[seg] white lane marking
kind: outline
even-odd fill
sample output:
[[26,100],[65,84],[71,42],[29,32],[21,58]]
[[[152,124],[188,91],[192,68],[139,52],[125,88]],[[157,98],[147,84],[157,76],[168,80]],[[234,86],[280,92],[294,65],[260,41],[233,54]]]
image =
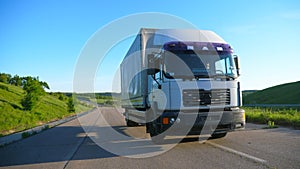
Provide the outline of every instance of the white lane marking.
[[258,158],[248,154],[232,149],[218,144],[210,142],[206,141],[208,142],[205,142],[205,143],[210,145],[221,149],[231,153],[236,154],[249,159],[254,160],[252,161],[258,162],[264,164],[267,162],[266,160]]
[[74,147],[73,147],[65,157],[65,161],[66,159],[63,169],[64,169],[68,166],[69,162],[73,159],[74,155],[76,154],[80,147],[83,143],[84,141],[87,137],[87,135],[83,136],[85,137],[81,137]]

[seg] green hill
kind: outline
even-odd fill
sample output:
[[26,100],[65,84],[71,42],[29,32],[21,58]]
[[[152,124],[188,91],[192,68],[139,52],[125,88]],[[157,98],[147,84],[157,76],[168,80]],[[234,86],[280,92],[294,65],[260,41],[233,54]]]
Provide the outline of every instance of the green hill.
[[[21,103],[26,93],[21,87],[7,84],[0,82],[0,136],[5,135],[19,131],[27,129],[52,121],[74,114],[74,112],[69,112],[67,102],[68,104],[69,97],[61,93],[46,93],[45,95],[41,96],[37,104],[30,110],[25,110]],[[86,110],[82,105],[76,103],[76,111],[81,111]]]
[[243,98],[244,97],[255,92],[260,91],[258,90],[246,90],[242,91]]
[[251,93],[243,96],[243,103],[246,104],[300,104],[300,81],[296,82],[290,83],[288,83],[275,86],[262,90]]

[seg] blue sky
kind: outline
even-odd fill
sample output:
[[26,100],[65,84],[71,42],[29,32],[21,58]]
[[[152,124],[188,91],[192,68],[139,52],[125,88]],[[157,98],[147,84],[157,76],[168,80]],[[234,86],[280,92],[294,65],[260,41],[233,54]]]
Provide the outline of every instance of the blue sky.
[[[241,83],[243,89],[261,89],[280,84],[290,82],[299,81],[300,63],[299,51],[300,27],[300,2],[296,0],[261,1],[257,0],[247,1],[232,0],[228,1],[208,1],[194,0],[176,1],[172,0],[158,1],[125,1],[97,1],[45,0],[41,1],[37,0],[0,0],[0,72],[15,74],[22,76],[39,76],[40,80],[48,82],[52,91],[72,91],[74,71],[78,57],[87,40],[99,29],[117,19],[131,14],[147,12],[162,12],[180,17],[192,23],[200,29],[212,30],[218,34],[234,47],[236,53],[240,56],[242,69]],[[111,49],[109,55],[118,57],[107,57],[103,62],[105,66],[98,70],[95,80],[95,91],[109,91],[111,87],[111,80],[116,68],[129,48],[132,39],[126,39]]]

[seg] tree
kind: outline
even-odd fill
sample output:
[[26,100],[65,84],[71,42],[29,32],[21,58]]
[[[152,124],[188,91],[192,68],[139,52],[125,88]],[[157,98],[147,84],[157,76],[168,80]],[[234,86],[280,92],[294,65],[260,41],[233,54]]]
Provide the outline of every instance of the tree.
[[22,105],[24,108],[24,110],[32,110],[32,109],[36,104],[38,100],[39,99],[37,95],[33,93],[27,93],[22,101]]
[[68,100],[68,104],[67,102],[68,108],[68,112],[75,112],[74,101],[73,100],[73,96],[70,96]]
[[2,82],[8,84],[11,78],[11,75],[9,74],[4,73],[0,73],[0,82]]
[[38,80],[34,79],[29,79],[31,80],[27,80],[26,84],[25,82],[23,88],[27,93],[34,93],[38,95],[44,95],[45,93],[44,89],[40,82]]
[[23,80],[23,88],[26,92],[26,94],[23,100],[22,101],[22,106],[23,106],[25,110],[32,110],[32,109],[36,104],[38,101],[40,96],[45,95],[45,92],[43,87],[40,82],[39,82],[37,78],[27,77],[26,76]]
[[2,73],[0,73],[0,82],[13,85],[22,87],[26,92],[26,94],[24,98],[22,99],[21,103],[23,106],[25,110],[31,110],[38,101],[40,97],[40,96],[45,95],[45,90],[43,89],[50,89],[49,85],[45,82],[41,81],[39,81],[39,77],[30,77],[32,76],[21,77],[17,75],[16,74],[13,78],[10,74]]
[[50,89],[49,85],[45,82],[43,82],[41,81],[40,83],[42,87],[47,89],[50,90]]
[[22,85],[22,78],[17,75],[16,75],[12,78],[11,78],[9,82],[11,85],[20,86]]

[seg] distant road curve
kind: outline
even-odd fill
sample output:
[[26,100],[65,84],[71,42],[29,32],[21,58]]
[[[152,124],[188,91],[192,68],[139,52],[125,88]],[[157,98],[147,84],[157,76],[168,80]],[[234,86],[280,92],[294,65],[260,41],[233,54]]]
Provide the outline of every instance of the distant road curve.
[[300,107],[300,104],[245,104],[242,106],[247,107]]

